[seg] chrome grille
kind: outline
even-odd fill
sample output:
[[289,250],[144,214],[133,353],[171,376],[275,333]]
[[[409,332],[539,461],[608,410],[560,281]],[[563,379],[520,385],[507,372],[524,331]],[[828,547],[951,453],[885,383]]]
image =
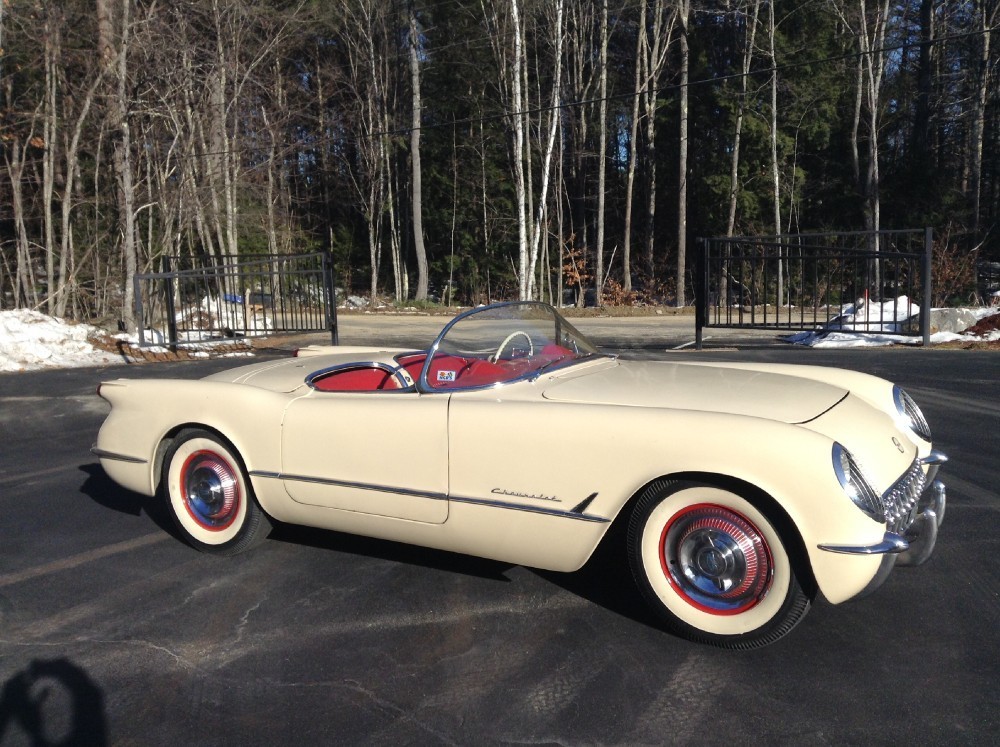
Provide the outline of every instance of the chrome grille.
[[927,484],[927,479],[919,462],[915,461],[910,467],[882,496],[887,525],[890,531],[901,531],[907,528],[912,521],[915,507]]

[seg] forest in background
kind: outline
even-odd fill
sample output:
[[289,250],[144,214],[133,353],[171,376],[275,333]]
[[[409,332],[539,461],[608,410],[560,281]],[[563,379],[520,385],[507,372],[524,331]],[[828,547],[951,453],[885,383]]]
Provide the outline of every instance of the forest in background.
[[690,303],[695,237],[934,227],[941,241],[962,235],[955,263],[997,251],[1000,208],[1000,92],[996,33],[1000,0],[729,0],[261,0],[0,0],[0,308],[26,307],[76,319],[132,319],[132,276],[159,269],[164,256],[196,259],[330,250],[342,289],[360,295],[464,305],[504,299],[600,299],[600,303]]

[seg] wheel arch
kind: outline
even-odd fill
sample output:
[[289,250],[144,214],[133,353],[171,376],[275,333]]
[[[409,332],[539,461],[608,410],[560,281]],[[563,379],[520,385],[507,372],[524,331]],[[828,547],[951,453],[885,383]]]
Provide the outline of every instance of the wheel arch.
[[233,453],[245,475],[248,475],[248,469],[244,452],[219,428],[200,422],[193,421],[177,425],[169,429],[161,438],[156,447],[152,472],[154,492],[159,492],[162,487],[164,460],[166,455],[174,441],[185,431],[203,431],[211,434],[220,440]]
[[703,484],[732,492],[744,498],[760,511],[771,521],[782,538],[786,540],[792,561],[798,569],[803,590],[813,599],[817,594],[818,586],[803,536],[798,526],[786,509],[771,495],[760,487],[740,478],[722,473],[695,471],[685,471],[662,475],[645,482],[625,501],[602,540],[601,545],[611,536],[624,538],[629,519],[637,503],[650,487],[656,484],[683,482]]

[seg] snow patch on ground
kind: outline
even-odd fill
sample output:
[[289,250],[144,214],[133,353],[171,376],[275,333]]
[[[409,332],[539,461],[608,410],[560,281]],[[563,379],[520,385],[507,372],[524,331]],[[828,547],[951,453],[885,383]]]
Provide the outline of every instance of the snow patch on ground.
[[[34,311],[19,309],[0,311],[0,372],[17,372],[43,369],[117,365],[141,361],[222,357],[252,357],[253,353],[244,340],[227,340],[185,346],[180,356],[161,346],[139,347],[137,335],[118,334],[113,337],[93,325],[72,323]],[[145,338],[150,339],[148,330]]]
[[[903,296],[880,304],[860,299],[856,304],[845,307],[842,314],[828,323],[824,329],[796,333],[783,338],[786,342],[820,348],[880,347],[901,344],[922,344],[922,337],[901,334],[904,324],[920,313],[919,305]],[[940,332],[930,335],[931,345],[959,341],[1000,341],[1000,331],[994,331],[982,336],[974,336],[950,332]],[[967,309],[978,320],[997,314],[999,310],[994,307]]]
[[19,309],[0,312],[0,371],[8,372],[52,368],[99,366],[124,362],[121,356],[96,348],[91,341],[92,336],[104,334],[95,327],[84,324],[71,324],[35,311]]

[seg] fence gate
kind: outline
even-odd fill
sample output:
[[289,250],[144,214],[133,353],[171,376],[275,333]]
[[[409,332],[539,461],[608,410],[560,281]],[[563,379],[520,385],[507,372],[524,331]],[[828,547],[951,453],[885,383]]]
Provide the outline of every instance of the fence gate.
[[136,312],[140,345],[167,344],[171,346],[242,336],[249,337],[284,332],[330,332],[333,345],[338,343],[336,303],[331,256],[327,251],[309,254],[291,255],[216,256],[196,259],[164,256],[162,272],[136,275],[134,281]]
[[[929,344],[930,333],[932,229],[921,230],[836,233],[701,239],[696,274],[696,346],[701,349],[704,328],[716,327],[797,331],[804,330],[841,329],[860,334],[888,333],[923,337],[924,346]],[[918,323],[905,322],[918,307]]]

